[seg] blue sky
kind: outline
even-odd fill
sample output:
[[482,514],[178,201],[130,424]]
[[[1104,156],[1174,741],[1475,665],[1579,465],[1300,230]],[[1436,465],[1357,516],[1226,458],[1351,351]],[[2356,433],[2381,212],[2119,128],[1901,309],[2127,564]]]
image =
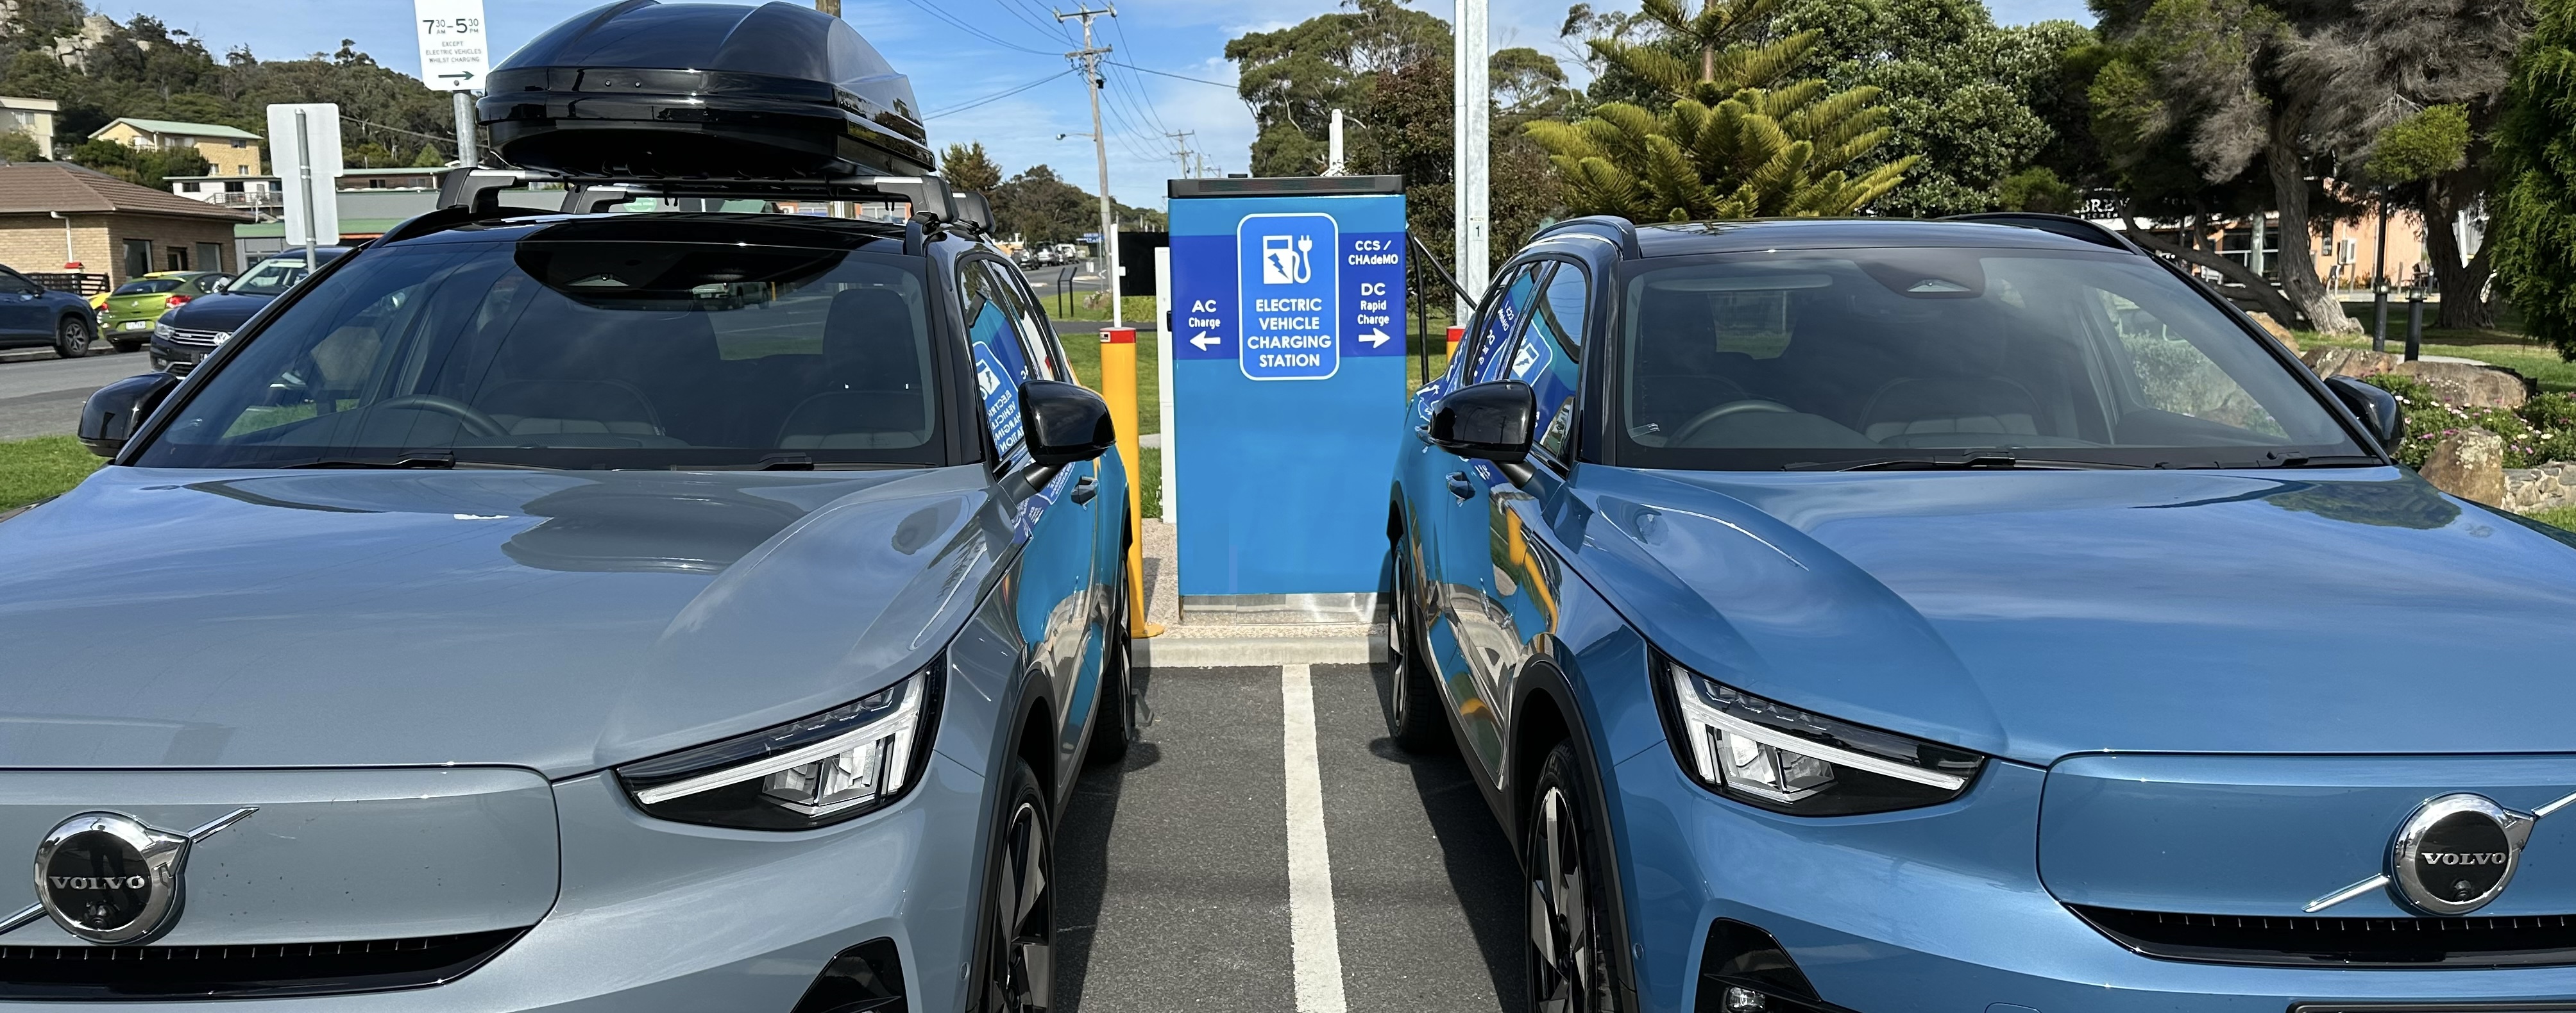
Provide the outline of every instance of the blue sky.
[[[1120,0],[1118,19],[1101,19],[1099,30],[1115,51],[1110,60],[1228,85],[1221,87],[1112,66],[1105,102],[1113,192],[1130,205],[1159,206],[1164,180],[1178,168],[1166,131],[1195,131],[1192,146],[1207,152],[1210,165],[1242,172],[1253,130],[1250,116],[1229,85],[1236,77],[1221,53],[1225,41],[1245,32],[1283,27],[1338,7],[1336,0],[1276,0],[1258,5],[1192,0]],[[844,15],[912,79],[922,106],[935,114],[1018,88],[1062,71],[1079,30],[1056,27],[1046,14],[1052,0],[844,0]],[[410,0],[104,0],[91,0],[92,9],[120,19],[144,12],[197,35],[217,52],[245,44],[264,59],[331,51],[346,37],[390,68],[418,73]],[[1058,134],[1089,132],[1089,111],[1078,77],[1064,76],[960,112],[935,117],[930,124],[935,144],[981,140],[1010,172],[1041,162],[1090,190],[1098,174],[1087,135],[1057,139]],[[1572,62],[1554,34],[1570,0],[1491,0],[1494,47],[1529,45]],[[495,53],[507,53],[538,33],[602,0],[486,0]],[[2091,22],[2081,0],[1987,0],[2000,23],[2025,23],[2054,17]],[[1445,18],[1452,8],[1447,0],[1421,0],[1422,7]],[[1595,6],[1634,8],[1615,1]]]

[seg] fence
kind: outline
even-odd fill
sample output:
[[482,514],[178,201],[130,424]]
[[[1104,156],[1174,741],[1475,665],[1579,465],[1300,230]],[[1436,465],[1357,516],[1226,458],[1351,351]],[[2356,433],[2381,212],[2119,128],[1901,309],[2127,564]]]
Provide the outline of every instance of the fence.
[[107,274],[63,272],[21,272],[25,277],[48,289],[86,296],[96,295],[110,290],[110,278]]

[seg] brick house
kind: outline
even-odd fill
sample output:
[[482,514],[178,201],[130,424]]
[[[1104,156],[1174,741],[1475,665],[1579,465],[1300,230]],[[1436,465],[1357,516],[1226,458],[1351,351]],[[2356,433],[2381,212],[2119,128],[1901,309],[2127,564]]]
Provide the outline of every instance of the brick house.
[[208,161],[211,175],[230,177],[259,176],[262,172],[262,138],[258,135],[229,126],[125,117],[117,119],[89,135],[91,139],[103,139],[138,148],[193,148]]
[[234,226],[252,221],[247,213],[120,181],[89,169],[58,163],[0,164],[0,263],[24,271],[74,270],[108,274],[114,285],[153,271],[184,269],[238,271],[241,267],[233,250]]

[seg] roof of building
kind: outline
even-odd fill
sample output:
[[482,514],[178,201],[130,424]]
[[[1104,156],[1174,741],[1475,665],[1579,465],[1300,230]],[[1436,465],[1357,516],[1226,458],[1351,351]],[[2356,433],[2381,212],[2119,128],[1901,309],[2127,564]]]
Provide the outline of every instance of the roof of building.
[[[352,168],[343,169],[341,178],[355,177],[370,178],[380,177],[426,176],[441,176],[453,170],[454,166],[442,166],[430,167]],[[203,175],[173,175],[165,178],[170,181],[215,181],[282,180],[281,176],[273,174],[242,175],[207,174]]]
[[14,96],[0,96],[0,108],[4,108],[46,111],[58,111],[61,104],[57,100],[41,98]]
[[0,163],[0,214],[63,212],[99,213],[118,212],[221,219],[231,221],[248,221],[249,214],[119,180],[90,169],[62,162]]
[[91,133],[90,137],[97,138],[118,124],[125,124],[143,132],[157,134],[174,134],[260,141],[260,135],[223,125],[126,117],[121,117]]

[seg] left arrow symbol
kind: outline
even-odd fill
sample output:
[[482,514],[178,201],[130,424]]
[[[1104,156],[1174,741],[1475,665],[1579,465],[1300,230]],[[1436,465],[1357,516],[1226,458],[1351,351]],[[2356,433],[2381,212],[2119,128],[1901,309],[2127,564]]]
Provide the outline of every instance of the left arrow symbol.
[[1192,345],[1202,350],[1217,344],[1221,344],[1223,339],[1218,337],[1212,336],[1210,332],[1202,331],[1188,340]]

